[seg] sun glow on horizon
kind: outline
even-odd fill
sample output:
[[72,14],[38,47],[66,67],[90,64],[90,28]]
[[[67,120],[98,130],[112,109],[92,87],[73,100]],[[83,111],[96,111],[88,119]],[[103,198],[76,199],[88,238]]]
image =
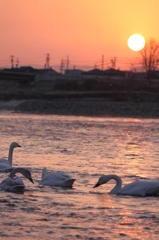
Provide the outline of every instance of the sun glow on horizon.
[[128,40],[128,45],[131,50],[135,51],[139,51],[143,49],[145,45],[145,40],[143,36],[139,34],[134,34],[130,36]]
[[[14,67],[29,66],[36,68],[43,68],[46,63],[46,57],[49,53],[49,66],[59,73],[61,70],[61,62],[63,65],[63,72],[67,67],[67,63],[69,69],[80,69],[88,71],[96,67],[100,69],[106,69],[115,66],[115,68],[122,70],[128,70],[132,68],[132,62],[136,62],[136,55],[141,51],[137,49],[130,49],[127,44],[130,36],[135,33],[139,33],[147,40],[152,38],[159,41],[158,18],[159,0],[154,2],[141,0],[128,1],[124,0],[123,5],[119,0],[109,1],[101,0],[99,5],[99,1],[83,0],[78,1],[70,0],[69,1],[63,0],[58,1],[46,0],[48,1],[40,0],[29,1],[25,0],[16,0],[12,1],[0,0],[0,27],[1,31],[0,58],[0,68],[12,68],[11,55],[14,61]],[[149,12],[149,17],[146,16]]]

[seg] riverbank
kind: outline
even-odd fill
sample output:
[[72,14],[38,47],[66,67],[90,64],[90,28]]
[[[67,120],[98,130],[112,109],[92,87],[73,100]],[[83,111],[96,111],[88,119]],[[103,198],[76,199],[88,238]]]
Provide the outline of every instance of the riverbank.
[[124,117],[147,118],[159,118],[159,102],[141,102],[111,101],[101,98],[96,99],[92,98],[83,98],[81,99],[77,98],[65,99],[53,99],[49,100],[43,99],[34,99],[22,100],[0,101],[0,111],[10,111],[16,113],[39,114],[44,114],[67,115],[84,116],[101,117]]
[[90,79],[84,78],[76,80],[63,79],[52,81],[41,81],[26,85],[10,81],[5,81],[1,82],[0,95],[0,110],[22,113],[37,114],[48,114],[69,115],[84,116],[105,117],[103,116],[116,117],[159,118],[159,81],[154,81],[149,84],[146,80],[124,79],[117,80],[115,79]]

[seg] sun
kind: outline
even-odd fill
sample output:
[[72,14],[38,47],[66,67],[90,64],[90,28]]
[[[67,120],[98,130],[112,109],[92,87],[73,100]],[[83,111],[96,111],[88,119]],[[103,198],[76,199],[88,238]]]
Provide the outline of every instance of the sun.
[[134,34],[130,36],[128,40],[128,45],[131,50],[135,51],[139,51],[143,49],[145,45],[145,40],[143,36],[139,34]]

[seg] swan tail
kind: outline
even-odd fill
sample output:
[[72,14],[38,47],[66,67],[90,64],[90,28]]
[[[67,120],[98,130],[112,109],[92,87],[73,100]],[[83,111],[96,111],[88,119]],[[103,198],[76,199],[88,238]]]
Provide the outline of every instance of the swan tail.
[[76,179],[70,179],[65,181],[64,181],[62,185],[60,186],[64,187],[67,187],[72,188],[73,184]]

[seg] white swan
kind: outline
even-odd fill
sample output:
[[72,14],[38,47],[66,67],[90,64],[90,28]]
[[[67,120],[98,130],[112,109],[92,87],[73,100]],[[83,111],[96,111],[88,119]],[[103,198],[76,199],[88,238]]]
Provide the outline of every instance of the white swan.
[[8,160],[7,160],[3,158],[0,159],[0,172],[8,172],[12,171],[13,167],[12,169],[12,163],[13,149],[16,147],[21,147],[18,143],[14,142],[12,142],[9,149]]
[[19,193],[23,193],[25,189],[25,186],[21,178],[19,177],[15,177],[16,172],[17,173],[20,173],[25,177],[31,181],[33,183],[34,183],[32,179],[31,174],[29,170],[24,168],[16,168],[12,170],[8,178],[5,179],[1,182],[0,187],[2,190],[12,192]]
[[42,178],[40,182],[38,183],[41,185],[55,186],[66,187],[72,187],[73,183],[74,183],[75,179],[72,179],[67,173],[63,172],[59,171],[61,172],[54,172],[48,173],[46,167],[44,167],[42,173]]
[[110,180],[113,179],[116,181],[116,185],[115,186],[110,192],[110,194],[120,194],[125,195],[140,196],[144,196],[142,197],[149,196],[155,196],[159,194],[159,181],[136,181],[126,185],[122,188],[122,181],[120,177],[116,175],[104,175],[100,177],[94,188],[106,183]]

